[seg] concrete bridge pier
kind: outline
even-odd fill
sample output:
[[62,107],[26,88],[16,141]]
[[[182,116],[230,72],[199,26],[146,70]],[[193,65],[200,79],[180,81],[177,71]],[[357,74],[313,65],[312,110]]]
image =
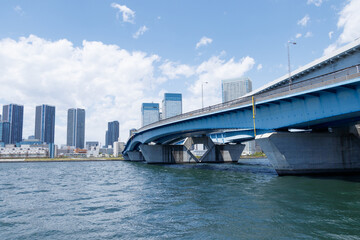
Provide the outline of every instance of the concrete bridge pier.
[[125,161],[130,161],[130,159],[128,155],[129,154],[124,154],[123,157]]
[[353,134],[356,131],[348,132],[317,133],[309,132],[305,133],[277,132],[258,135],[256,139],[260,146],[267,156],[270,162],[279,175],[327,174],[360,172],[360,140],[358,136]]
[[142,153],[138,151],[129,151],[128,153],[127,151],[128,157],[131,160],[129,161],[139,162],[144,161],[144,158]]
[[[183,145],[148,145],[144,144],[140,145],[141,151],[147,163],[190,163],[205,162],[212,163],[233,162],[237,162],[240,158],[242,152],[244,148],[244,144],[224,145],[215,145],[212,141],[210,137],[205,136],[203,137],[190,137],[186,139]],[[192,153],[194,143],[195,144],[204,144],[206,151],[204,155],[199,158]]]

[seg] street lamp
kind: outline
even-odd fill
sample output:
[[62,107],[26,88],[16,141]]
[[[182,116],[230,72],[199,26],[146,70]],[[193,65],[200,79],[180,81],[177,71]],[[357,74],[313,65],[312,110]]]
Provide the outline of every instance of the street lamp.
[[207,84],[209,83],[207,82],[202,82],[202,86],[201,84],[202,88],[202,108],[204,108],[203,94],[203,87],[204,83]]
[[290,60],[290,44],[296,45],[296,42],[288,41],[287,45],[288,57],[288,64],[289,80],[289,90],[291,90],[291,86],[292,82],[291,77]]

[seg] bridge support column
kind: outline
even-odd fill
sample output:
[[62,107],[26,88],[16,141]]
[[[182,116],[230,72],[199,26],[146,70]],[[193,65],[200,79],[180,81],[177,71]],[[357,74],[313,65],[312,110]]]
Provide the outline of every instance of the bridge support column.
[[156,163],[174,163],[191,162],[188,155],[186,150],[183,145],[149,145],[143,144],[139,146],[141,150],[147,163],[155,164]]
[[130,159],[128,155],[129,154],[123,154],[123,157],[125,161],[130,161]]
[[130,160],[131,161],[137,162],[144,161],[144,158],[142,153],[138,151],[131,151],[127,152],[127,153]]
[[[142,153],[147,163],[190,163],[203,162],[212,163],[233,162],[237,162],[239,159],[244,148],[244,144],[226,145],[215,145],[209,137],[190,137],[185,140],[184,145],[149,145],[141,144],[140,147]],[[194,144],[204,144],[207,150],[204,155],[199,158],[195,156],[192,152],[192,148]]]
[[270,162],[279,175],[293,175],[316,174],[326,174],[343,173],[360,172],[360,142],[359,138],[352,134],[348,133],[301,133],[279,132],[269,133],[257,136],[256,139],[260,146],[267,156]]
[[232,144],[234,145],[226,144],[228,145],[223,144],[221,145],[215,145],[216,152],[217,162],[238,162],[245,147],[245,145],[243,144]]

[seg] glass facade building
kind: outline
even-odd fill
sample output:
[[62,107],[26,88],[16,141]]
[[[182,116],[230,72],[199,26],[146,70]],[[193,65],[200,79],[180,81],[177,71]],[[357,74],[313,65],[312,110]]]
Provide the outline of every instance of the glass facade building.
[[142,126],[145,126],[152,123],[159,121],[159,104],[157,103],[143,103],[142,105],[142,109],[141,111],[142,115],[141,120],[142,118]]
[[86,110],[77,108],[78,109],[72,108],[68,110],[67,129],[67,146],[74,146],[75,148],[79,148],[83,149],[84,148],[85,138],[85,111]]
[[222,103],[236,99],[252,91],[252,83],[249,77],[242,77],[242,78],[238,78],[225,80],[222,80]]
[[15,144],[18,142],[22,141],[23,121],[23,106],[21,105],[14,104],[10,104],[8,105],[4,105],[3,107],[3,111],[2,116],[3,122],[10,122],[9,139],[9,143],[11,144]]
[[0,142],[4,143],[3,144],[3,145],[11,143],[10,142],[10,138],[9,140],[10,134],[10,123],[8,122],[1,122],[0,120]]
[[54,143],[55,125],[55,107],[53,106],[45,105],[41,105],[36,107],[35,118],[35,139],[37,139],[46,144]]
[[178,93],[165,93],[164,96],[164,98],[162,102],[162,117],[163,119],[172,117],[178,115],[182,114],[182,94]]
[[119,135],[119,123],[118,121],[114,121],[112,122],[108,122],[108,130],[106,131],[105,146],[108,147],[109,145],[113,146],[113,143],[117,141],[118,141]]

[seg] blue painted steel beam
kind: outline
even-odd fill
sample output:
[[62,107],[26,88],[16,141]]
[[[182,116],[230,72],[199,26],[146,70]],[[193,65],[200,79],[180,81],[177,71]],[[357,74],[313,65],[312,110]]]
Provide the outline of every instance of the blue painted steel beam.
[[[295,127],[310,128],[320,126],[324,127],[342,123],[356,122],[360,117],[360,78],[353,79],[330,85],[297,93],[290,95],[262,101],[256,102],[256,117],[255,122],[257,130],[270,130]],[[176,122],[152,128],[138,133],[127,143],[125,151],[133,150],[139,143],[160,142],[168,141],[172,138],[177,139],[196,132],[206,134],[228,129],[253,129],[252,107],[250,103],[242,106],[234,107],[216,112],[193,117]]]

